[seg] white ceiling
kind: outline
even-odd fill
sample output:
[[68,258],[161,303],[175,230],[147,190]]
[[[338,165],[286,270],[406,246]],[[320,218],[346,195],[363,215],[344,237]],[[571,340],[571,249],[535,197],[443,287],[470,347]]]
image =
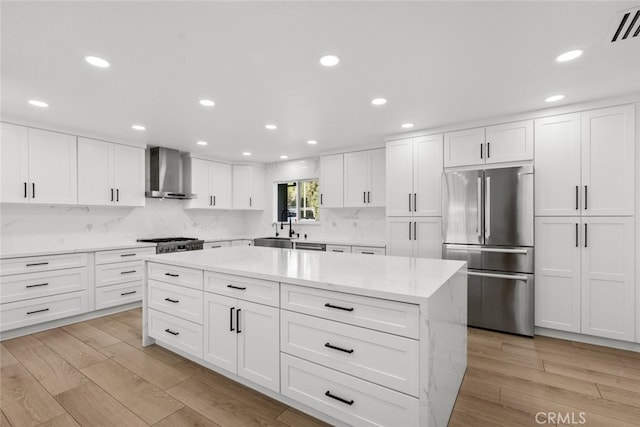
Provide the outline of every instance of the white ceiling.
[[[144,142],[231,160],[247,160],[240,152],[251,151],[255,161],[277,161],[282,153],[297,158],[383,142],[384,135],[401,132],[400,123],[413,122],[420,129],[545,108],[544,97],[558,93],[566,94],[565,104],[640,92],[640,38],[609,44],[617,13],[638,5],[638,1],[500,2],[2,2],[1,20],[1,108],[4,116],[108,137],[112,140]],[[572,63],[555,63],[557,55],[573,48],[584,48],[585,55]],[[112,63],[109,69],[96,69],[83,61],[85,55],[101,56]],[[319,57],[329,52],[341,57],[340,65],[330,69],[318,65]],[[40,110],[27,104],[28,98],[48,101],[50,108]],[[202,97],[215,100],[215,108],[204,108],[197,103]],[[375,107],[369,102],[377,96],[389,99],[386,106]],[[142,133],[131,130],[132,123],[143,123],[148,129]],[[264,130],[265,123],[277,123],[277,131]],[[197,139],[209,141],[207,148],[195,145]],[[305,144],[308,139],[319,140],[315,147]]]

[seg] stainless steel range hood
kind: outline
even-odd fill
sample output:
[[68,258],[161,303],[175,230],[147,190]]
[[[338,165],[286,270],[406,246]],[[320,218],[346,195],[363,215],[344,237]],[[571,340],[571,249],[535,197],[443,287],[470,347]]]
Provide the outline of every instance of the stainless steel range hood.
[[148,149],[149,165],[149,175],[148,186],[145,196],[149,198],[184,199],[193,199],[198,198],[196,194],[183,193],[182,188],[182,161],[180,151],[161,147],[153,147]]

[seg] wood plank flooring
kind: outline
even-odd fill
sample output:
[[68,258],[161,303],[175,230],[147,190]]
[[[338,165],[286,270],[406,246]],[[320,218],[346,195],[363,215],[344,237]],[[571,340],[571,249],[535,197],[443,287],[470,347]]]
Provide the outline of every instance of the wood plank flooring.
[[[6,341],[0,343],[0,427],[43,426],[151,426],[165,427],[200,426],[206,427],[251,426],[320,427],[326,424],[191,362],[158,346],[141,347],[141,310],[137,309]],[[640,426],[640,354],[621,350],[542,337],[531,339],[470,328],[468,338],[468,369],[451,418],[450,426],[518,426],[565,425],[585,419],[585,426]]]

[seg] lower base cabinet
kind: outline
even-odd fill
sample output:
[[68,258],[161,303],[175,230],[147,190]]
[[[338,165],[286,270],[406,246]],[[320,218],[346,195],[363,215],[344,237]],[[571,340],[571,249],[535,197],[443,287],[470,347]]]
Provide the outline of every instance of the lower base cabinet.
[[89,311],[87,290],[83,291],[73,292],[50,296],[3,304],[1,309],[0,324],[0,331],[4,331],[72,316],[84,313]]
[[148,314],[148,335],[153,338],[166,343],[198,358],[202,358],[203,348],[203,326],[153,309],[149,309]]

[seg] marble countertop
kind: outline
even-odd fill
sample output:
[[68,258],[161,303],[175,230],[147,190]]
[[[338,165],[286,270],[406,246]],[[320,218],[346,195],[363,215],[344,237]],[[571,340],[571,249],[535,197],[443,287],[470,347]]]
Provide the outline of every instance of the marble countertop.
[[[386,242],[378,240],[368,240],[356,241],[347,239],[335,238],[292,238],[292,242],[300,242],[311,243],[326,244],[339,245],[356,246],[379,247],[386,247]],[[253,240],[259,237],[275,237],[270,235],[271,236],[259,236],[227,237],[205,238],[201,239],[208,243],[212,242],[238,240]]]
[[385,256],[374,256],[355,254],[347,257],[342,254],[323,252],[312,252],[262,247],[239,246],[219,248],[214,251],[195,251],[148,256],[144,259],[151,261],[210,271],[301,285],[306,286],[413,303],[425,302],[439,287],[455,274],[466,274],[466,262],[458,261]]
[[154,243],[137,243],[121,244],[96,245],[81,247],[74,247],[54,249],[45,250],[43,249],[35,249],[33,250],[25,249],[13,251],[3,251],[0,255],[0,259],[11,258],[36,256],[62,254],[69,253],[94,252],[97,251],[121,249],[156,247]]

